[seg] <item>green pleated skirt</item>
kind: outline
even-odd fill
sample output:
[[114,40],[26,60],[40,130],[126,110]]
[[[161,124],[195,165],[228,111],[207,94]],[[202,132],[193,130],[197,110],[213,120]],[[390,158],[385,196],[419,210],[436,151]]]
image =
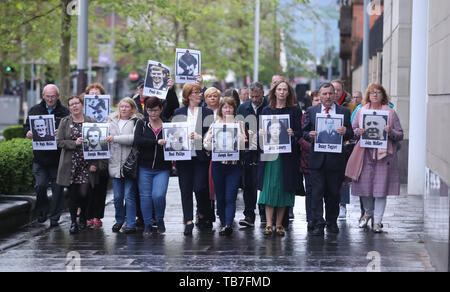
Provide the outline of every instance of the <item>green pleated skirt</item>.
[[265,162],[264,178],[263,183],[263,187],[259,197],[258,204],[262,204],[274,207],[293,207],[295,200],[295,192],[285,192],[283,189],[282,164],[281,159],[279,154],[278,158],[274,161]]

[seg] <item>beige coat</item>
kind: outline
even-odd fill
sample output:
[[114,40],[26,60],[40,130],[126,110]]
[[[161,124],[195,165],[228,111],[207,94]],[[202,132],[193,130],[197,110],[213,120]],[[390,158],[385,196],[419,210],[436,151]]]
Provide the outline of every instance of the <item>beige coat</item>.
[[116,112],[111,114],[108,118],[108,122],[110,126],[110,135],[114,137],[114,141],[110,143],[110,155],[109,164],[108,168],[110,177],[115,178],[122,178],[121,171],[122,167],[131,151],[134,139],[134,133],[135,125],[138,119],[138,115],[133,115],[126,123],[123,128],[121,134],[119,128],[119,120],[118,113]]
[[[61,120],[58,130],[57,141],[57,146],[62,149],[59,164],[57,176],[57,184],[68,187],[70,185],[71,175],[72,158],[73,152],[77,147],[83,147],[80,145],[77,146],[75,140],[71,140],[71,126],[73,122],[72,116],[70,115]],[[89,180],[92,186],[98,178],[96,173],[90,173]],[[97,121],[89,116],[84,116],[84,121],[88,123],[94,123]],[[93,165],[98,167],[98,161],[90,160],[88,165]]]

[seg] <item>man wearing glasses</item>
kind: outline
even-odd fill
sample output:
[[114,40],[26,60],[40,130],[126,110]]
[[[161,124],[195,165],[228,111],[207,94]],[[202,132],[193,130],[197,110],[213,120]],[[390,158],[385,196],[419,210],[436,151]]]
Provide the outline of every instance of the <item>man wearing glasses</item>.
[[[56,184],[57,171],[59,162],[60,150],[33,150],[34,157],[33,160],[33,174],[35,178],[36,204],[36,213],[38,222],[43,224],[46,220],[49,212],[51,222],[50,226],[57,226],[59,221],[61,206],[63,202],[63,187]],[[55,127],[58,128],[61,119],[70,114],[69,110],[63,106],[59,99],[59,88],[52,84],[44,86],[42,97],[42,101],[38,104],[34,106],[29,110],[28,115],[54,115],[55,119]],[[29,117],[26,117],[24,125],[24,133],[28,139],[33,139],[33,133],[30,129]],[[51,181],[52,195],[51,206],[49,206],[47,191],[49,181]],[[57,135],[57,130],[55,130],[55,135]]]

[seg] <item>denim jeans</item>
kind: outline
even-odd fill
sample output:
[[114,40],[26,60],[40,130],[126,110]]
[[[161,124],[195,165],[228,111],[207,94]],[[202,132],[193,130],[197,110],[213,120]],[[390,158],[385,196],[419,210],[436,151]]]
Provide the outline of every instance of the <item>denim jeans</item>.
[[170,170],[156,170],[145,168],[139,168],[139,186],[140,200],[144,223],[147,227],[153,225],[152,213],[153,205],[155,210],[155,218],[158,222],[163,220],[166,206],[166,196],[170,174]]
[[135,228],[136,208],[135,191],[136,193],[136,185],[135,181],[131,179],[121,178],[113,178],[112,181],[113,185],[114,197],[115,215],[116,223],[121,224],[125,223],[125,210],[124,201],[125,199],[126,210],[127,228]]
[[239,165],[226,165],[219,162],[212,162],[212,175],[214,183],[217,204],[217,208],[222,227],[227,226],[232,226],[234,220],[236,208],[236,200],[242,172],[242,167]]

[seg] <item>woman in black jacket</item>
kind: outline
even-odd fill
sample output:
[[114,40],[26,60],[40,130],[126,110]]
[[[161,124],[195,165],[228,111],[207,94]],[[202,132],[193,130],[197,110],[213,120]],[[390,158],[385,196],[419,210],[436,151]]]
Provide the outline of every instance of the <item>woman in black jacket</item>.
[[[282,222],[287,207],[293,207],[295,200],[295,194],[300,188],[301,178],[299,160],[299,151],[296,145],[296,141],[302,136],[301,121],[302,114],[300,109],[295,103],[296,99],[295,92],[287,81],[281,80],[274,85],[269,94],[269,105],[263,109],[262,115],[284,115],[288,114],[290,118],[290,128],[282,130],[291,137],[291,153],[271,154],[262,154],[259,164],[258,175],[258,187],[261,191],[259,198],[258,204],[264,204],[265,208],[267,221],[264,235],[272,235],[272,217],[274,213],[274,208],[277,207],[276,216],[276,234],[280,236],[285,236],[285,231]],[[260,135],[266,137],[269,133],[261,129]]]
[[[199,220],[199,228],[202,230],[212,229],[212,223],[214,219],[214,210],[209,195],[208,173],[210,162],[210,155],[203,147],[203,138],[208,130],[210,124],[214,119],[213,111],[207,108],[200,107],[202,100],[202,87],[196,83],[186,83],[183,88],[183,100],[184,107],[177,109],[172,120],[174,122],[187,122],[189,130],[189,137],[191,144],[190,148],[192,151],[192,160],[186,161],[177,161],[177,166],[182,202],[185,227],[184,235],[191,235],[194,226],[193,219],[193,192],[195,193],[197,204]],[[205,121],[209,120],[209,124]]]
[[156,97],[151,97],[146,100],[146,109],[148,116],[138,121],[136,125],[134,140],[134,144],[138,147],[139,153],[138,163],[139,169],[139,176],[138,181],[141,206],[145,226],[144,231],[145,236],[151,235],[153,222],[152,215],[152,208],[154,204],[157,229],[158,234],[165,232],[164,215],[166,204],[166,196],[172,162],[164,160],[163,144],[165,144],[162,133],[162,127],[163,121],[161,118],[163,107],[161,100]]

